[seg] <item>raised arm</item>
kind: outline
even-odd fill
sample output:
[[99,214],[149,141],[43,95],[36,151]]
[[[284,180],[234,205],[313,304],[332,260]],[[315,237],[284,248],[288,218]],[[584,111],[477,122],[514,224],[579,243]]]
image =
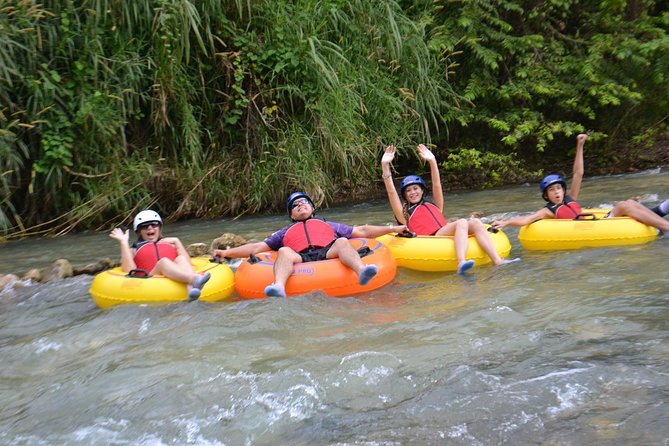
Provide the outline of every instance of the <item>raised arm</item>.
[[417,148],[420,157],[427,161],[430,167],[432,187],[432,198],[436,206],[443,212],[444,199],[438,166],[434,154],[423,144],[419,144]]
[[124,272],[128,272],[134,269],[136,269],[136,265],[134,261],[134,254],[129,245],[129,230],[124,231],[119,228],[114,228],[111,232],[109,236],[113,239],[119,242],[121,257],[121,267]]
[[227,257],[234,258],[242,258],[251,256],[252,254],[256,254],[260,252],[271,251],[270,247],[264,242],[257,242],[253,243],[249,243],[234,248],[226,249],[218,249],[214,250],[213,255],[223,258]]
[[584,167],[583,154],[584,144],[588,137],[588,134],[579,134],[577,137],[576,153],[573,166],[572,178],[569,192],[567,193],[575,200],[577,200],[580,190],[584,173]]
[[396,150],[395,146],[391,145],[386,148],[381,161],[382,172],[382,176],[391,208],[395,217],[398,222],[405,224],[406,222],[403,215],[401,199],[400,198],[393,182],[391,170],[391,165],[395,155]]

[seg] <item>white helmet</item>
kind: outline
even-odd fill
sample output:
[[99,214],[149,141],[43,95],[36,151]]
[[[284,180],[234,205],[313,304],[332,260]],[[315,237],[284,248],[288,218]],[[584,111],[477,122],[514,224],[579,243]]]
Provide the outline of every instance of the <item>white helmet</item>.
[[143,210],[136,215],[133,222],[134,231],[137,232],[139,225],[144,223],[151,222],[157,222],[161,227],[163,223],[160,216],[157,212],[150,210]]

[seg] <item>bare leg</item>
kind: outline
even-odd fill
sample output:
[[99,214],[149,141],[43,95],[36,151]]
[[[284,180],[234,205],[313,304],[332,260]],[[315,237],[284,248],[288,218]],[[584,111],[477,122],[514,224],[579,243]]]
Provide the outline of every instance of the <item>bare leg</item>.
[[350,244],[346,238],[338,238],[330,248],[325,256],[329,259],[338,257],[341,263],[350,268],[358,275],[360,284],[365,285],[377,274],[378,268],[374,265],[365,265],[360,258],[358,253]]
[[160,274],[173,280],[188,284],[192,283],[196,275],[189,262],[187,268],[182,264],[178,263],[167,258],[161,258],[151,272],[150,275]]
[[453,236],[456,256],[458,264],[457,274],[463,274],[474,266],[474,260],[466,260],[466,253],[468,246],[468,238],[469,234],[468,227],[468,223],[466,219],[459,219],[454,222],[449,223],[438,230],[435,235]]
[[466,253],[468,246],[468,240],[469,234],[467,220],[463,219],[460,219],[455,222],[456,226],[455,230],[454,239],[456,255],[459,263],[466,261]]
[[191,272],[195,275],[195,272],[192,266],[190,258],[187,258],[183,256],[177,256],[174,262],[175,263],[185,271]]
[[456,256],[459,265],[467,259],[465,258],[468,245],[468,224],[466,219],[459,219],[454,222],[450,222],[438,230],[435,234],[436,235],[454,236],[454,240]]
[[188,296],[190,300],[194,300],[200,297],[201,290],[210,277],[209,271],[202,275],[195,273],[189,258],[182,256],[179,256],[173,261],[167,258],[161,258],[158,262],[150,274],[161,274],[171,279],[188,284]]
[[468,221],[469,225],[469,231],[474,234],[479,245],[490,258],[494,265],[499,265],[504,263],[504,262],[497,252],[490,236],[482,222],[478,219],[471,219]]
[[274,283],[285,287],[285,285],[292,272],[294,264],[302,262],[300,255],[296,253],[293,249],[287,247],[283,247],[278,250],[278,255],[274,264]]
[[358,274],[361,272],[364,266],[357,251],[351,246],[347,239],[343,238],[338,238],[328,251],[326,255],[328,259],[334,258],[338,257],[342,264],[346,265]]
[[635,219],[640,222],[657,228],[664,232],[669,232],[669,222],[635,200],[626,200],[616,203],[611,212],[611,216],[628,216]]

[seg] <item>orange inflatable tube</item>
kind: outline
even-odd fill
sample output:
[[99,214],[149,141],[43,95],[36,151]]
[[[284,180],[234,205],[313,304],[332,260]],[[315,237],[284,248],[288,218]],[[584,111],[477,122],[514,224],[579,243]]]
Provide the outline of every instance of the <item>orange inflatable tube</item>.
[[[287,295],[297,295],[320,290],[333,297],[348,296],[377,289],[386,285],[394,279],[397,269],[394,257],[391,252],[386,246],[374,239],[357,238],[348,240],[356,250],[367,252],[360,257],[364,264],[375,264],[378,268],[378,274],[365,286],[359,285],[357,273],[344,265],[337,259],[301,263],[294,265],[293,272],[287,281],[285,290]],[[277,254],[276,250],[257,254],[253,258],[244,260],[237,269],[235,276],[235,289],[240,297],[249,299],[256,298],[265,298],[264,288],[274,282],[273,267]]]

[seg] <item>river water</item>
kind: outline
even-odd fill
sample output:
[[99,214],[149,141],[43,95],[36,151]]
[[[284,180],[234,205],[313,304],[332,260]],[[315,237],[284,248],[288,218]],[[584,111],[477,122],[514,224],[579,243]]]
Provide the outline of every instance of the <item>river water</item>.
[[[498,267],[479,266],[464,278],[450,273],[420,273],[400,268],[393,283],[369,294],[348,298],[329,298],[319,292],[285,299],[233,300],[217,304],[191,303],[156,307],[123,306],[101,311],[94,305],[87,291],[93,277],[85,276],[8,290],[0,294],[0,445],[466,445],[521,444],[580,445],[669,445],[669,279],[665,260],[669,257],[669,240],[661,238],[646,245],[559,252],[525,252],[517,241],[517,227],[506,231],[521,262]],[[0,244],[0,273],[22,273],[32,267],[44,267],[61,256],[81,265],[117,253],[117,245],[104,232]],[[669,195],[669,174],[658,171],[585,180],[579,201],[590,207],[612,205],[612,200],[639,196],[650,206]],[[446,196],[446,216],[465,216],[474,209],[499,216],[531,212],[543,205],[536,184]],[[287,222],[284,215],[169,224],[165,232],[189,243],[210,241],[225,231],[258,240]],[[384,201],[323,210],[325,218],[355,224],[389,224],[392,214]]]

